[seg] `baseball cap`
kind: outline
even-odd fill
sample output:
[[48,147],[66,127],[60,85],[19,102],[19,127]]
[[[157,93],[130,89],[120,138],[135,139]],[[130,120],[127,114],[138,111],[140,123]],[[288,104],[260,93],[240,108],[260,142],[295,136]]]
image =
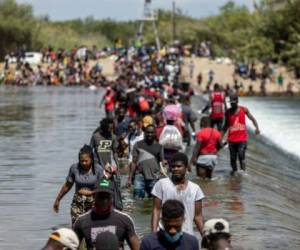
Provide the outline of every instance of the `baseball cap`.
[[97,193],[107,193],[112,194],[114,193],[114,189],[111,181],[107,179],[100,179],[97,184],[96,188],[94,192]]
[[153,124],[153,118],[150,116],[145,116],[142,121],[143,125],[143,127],[146,127]]
[[96,250],[118,250],[119,248],[119,243],[118,239],[116,235],[112,233],[107,231],[108,232],[103,232],[97,235],[96,240],[95,247],[96,245]]
[[209,236],[207,235],[218,233],[230,233],[229,226],[229,222],[221,218],[218,219],[211,219],[205,222],[203,230],[204,236]]
[[60,243],[66,247],[72,250],[77,250],[79,246],[79,240],[77,236],[73,230],[66,228],[60,228],[52,233],[49,237],[52,240],[56,241]]

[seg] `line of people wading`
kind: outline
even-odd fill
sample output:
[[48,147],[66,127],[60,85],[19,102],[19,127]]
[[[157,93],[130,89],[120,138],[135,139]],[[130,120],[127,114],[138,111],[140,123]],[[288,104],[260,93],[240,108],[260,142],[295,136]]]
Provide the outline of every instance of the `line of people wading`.
[[[88,250],[97,249],[123,249],[126,241],[129,248],[134,250],[167,249],[232,249],[229,223],[223,219],[212,219],[205,221],[202,211],[202,205],[205,196],[200,186],[188,179],[187,173],[193,171],[193,165],[199,178],[211,180],[213,176],[213,171],[217,164],[217,152],[229,143],[231,175],[236,175],[238,158],[242,172],[246,170],[245,157],[247,142],[246,116],[252,121],[256,129],[256,134],[260,133],[256,120],[247,108],[238,104],[238,96],[233,94],[229,97],[230,109],[226,107],[225,94],[216,83],[203,112],[211,110],[210,116],[204,115],[200,122],[200,131],[196,131],[195,124],[197,117],[190,105],[193,91],[190,85],[180,81],[182,57],[179,53],[167,54],[161,58],[156,51],[142,47],[130,58],[120,55],[115,66],[118,73],[116,80],[108,83],[100,106],[104,106],[106,117],[101,120],[98,128],[92,133],[89,145],[85,145],[80,149],[77,162],[71,166],[65,182],[59,192],[53,206],[54,212],[59,212],[60,202],[75,184],[75,191],[71,205],[72,229],[60,229],[52,233],[44,249],[77,249],[84,238]],[[141,240],[136,231],[133,219],[123,211],[121,179],[127,176],[126,187],[132,190],[133,199],[153,199],[152,217],[149,223],[152,233]],[[192,145],[195,140],[193,153],[190,160],[185,152],[186,147]],[[199,236],[202,240],[199,247]]]

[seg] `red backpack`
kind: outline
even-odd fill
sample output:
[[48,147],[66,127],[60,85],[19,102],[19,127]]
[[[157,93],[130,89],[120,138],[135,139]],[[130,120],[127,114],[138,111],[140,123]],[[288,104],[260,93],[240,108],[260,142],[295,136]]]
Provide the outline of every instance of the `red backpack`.
[[150,108],[149,102],[144,98],[143,97],[139,99],[139,107],[140,111],[145,112],[143,111],[148,111]]

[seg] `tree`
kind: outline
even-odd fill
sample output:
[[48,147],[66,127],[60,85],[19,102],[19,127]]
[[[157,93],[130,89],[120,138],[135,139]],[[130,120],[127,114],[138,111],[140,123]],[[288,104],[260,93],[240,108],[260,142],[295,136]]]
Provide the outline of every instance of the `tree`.
[[25,4],[17,4],[15,0],[0,0],[0,15],[4,17],[13,17],[25,20],[31,20],[33,17],[33,10],[31,5]]

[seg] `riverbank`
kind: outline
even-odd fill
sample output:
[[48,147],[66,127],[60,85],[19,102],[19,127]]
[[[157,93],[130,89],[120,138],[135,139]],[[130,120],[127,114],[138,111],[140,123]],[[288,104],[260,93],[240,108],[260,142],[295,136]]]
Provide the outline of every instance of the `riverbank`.
[[[232,64],[221,63],[217,60],[210,60],[207,58],[185,58],[184,62],[183,73],[186,80],[191,82],[193,86],[198,92],[202,92],[206,90],[206,86],[208,81],[208,72],[212,69],[215,73],[214,78],[214,82],[217,82],[225,88],[228,83],[232,88],[234,84],[233,72],[234,74],[234,65]],[[292,83],[292,91],[294,95],[300,95],[300,87],[299,80],[294,79],[288,71],[284,67],[276,66],[275,71],[277,74],[282,73],[284,78],[284,85],[280,88],[278,84],[269,80],[267,80],[265,88],[266,88],[266,94],[269,96],[279,96],[286,95],[287,93],[289,83]],[[252,81],[249,79],[244,79],[237,76],[238,84],[244,86],[241,90],[241,95],[247,95],[250,85],[252,85],[254,93],[252,93],[252,96],[260,96],[260,92],[261,80]],[[192,59],[194,63],[194,73],[192,78],[189,77],[189,64]],[[197,79],[197,75],[201,72],[202,74],[202,84],[198,86]]]
[[[196,91],[201,93],[206,91],[207,82],[209,77],[208,72],[213,69],[214,73],[214,79],[213,83],[217,82],[225,88],[228,83],[232,89],[234,87],[234,75],[233,77],[234,68],[234,64],[228,64],[219,60],[210,60],[207,58],[184,58],[183,75],[185,80],[192,83],[193,86]],[[293,95],[300,96],[300,81],[292,77],[291,73],[283,67],[278,66],[274,67],[276,74],[282,73],[284,80],[282,87],[279,87],[275,80],[273,81],[267,80],[265,85],[266,95],[269,96],[280,96]],[[240,95],[242,96],[246,95],[257,96],[261,96],[261,79],[254,81],[236,76],[235,77],[238,81],[238,85],[240,86]],[[103,67],[103,75],[107,77],[114,77],[114,57],[109,57],[104,59],[100,59],[96,61],[92,60],[88,63],[92,68],[98,61]],[[194,63],[194,73],[191,79],[189,75],[189,64],[192,59]],[[200,72],[202,75],[202,83],[200,86],[197,82],[197,77]],[[0,62],[0,76],[4,69],[4,64]],[[9,66],[13,73],[15,69],[15,63]],[[249,88],[251,85],[253,89],[253,93],[249,93]],[[46,67],[49,64],[42,64]]]
[[[95,60],[91,60],[90,62],[90,66],[94,66],[98,61],[103,67],[103,72],[105,76],[112,76],[114,73],[114,62],[113,58],[102,58],[104,59]],[[0,62],[0,75],[3,71],[4,73],[4,63],[2,62]],[[14,73],[16,66],[16,64],[14,63],[12,64],[10,64],[10,68]],[[44,63],[43,66],[47,66],[50,64],[48,63]],[[34,70],[36,67],[36,65],[33,65]]]
[[[192,58],[185,58],[184,60],[183,73],[185,80],[191,82],[194,88],[199,92],[203,92],[205,88],[208,81],[208,72],[212,69],[215,73],[214,82],[218,82],[220,84],[225,88],[226,84],[230,84],[231,87],[233,87],[233,78],[234,66],[233,64],[219,63],[215,60],[210,60],[207,58],[193,58],[194,64],[194,73],[192,78],[189,77],[189,64]],[[300,96],[300,80],[295,79],[284,67],[280,66],[276,66],[275,69],[277,73],[281,72],[285,80],[281,89],[276,82],[272,82],[268,80],[266,84],[266,91],[268,96],[282,96],[287,94],[288,84],[293,82],[292,90],[294,95]],[[237,77],[239,84],[243,84],[244,88],[243,91],[245,96],[250,85],[253,85],[254,95],[260,96],[260,88],[261,82],[260,80],[252,81],[249,79],[244,79],[240,77]],[[113,76],[114,72],[114,61],[109,58],[101,59],[100,62],[103,66],[103,74],[106,76]],[[203,78],[201,87],[197,83],[197,76],[201,71]]]

